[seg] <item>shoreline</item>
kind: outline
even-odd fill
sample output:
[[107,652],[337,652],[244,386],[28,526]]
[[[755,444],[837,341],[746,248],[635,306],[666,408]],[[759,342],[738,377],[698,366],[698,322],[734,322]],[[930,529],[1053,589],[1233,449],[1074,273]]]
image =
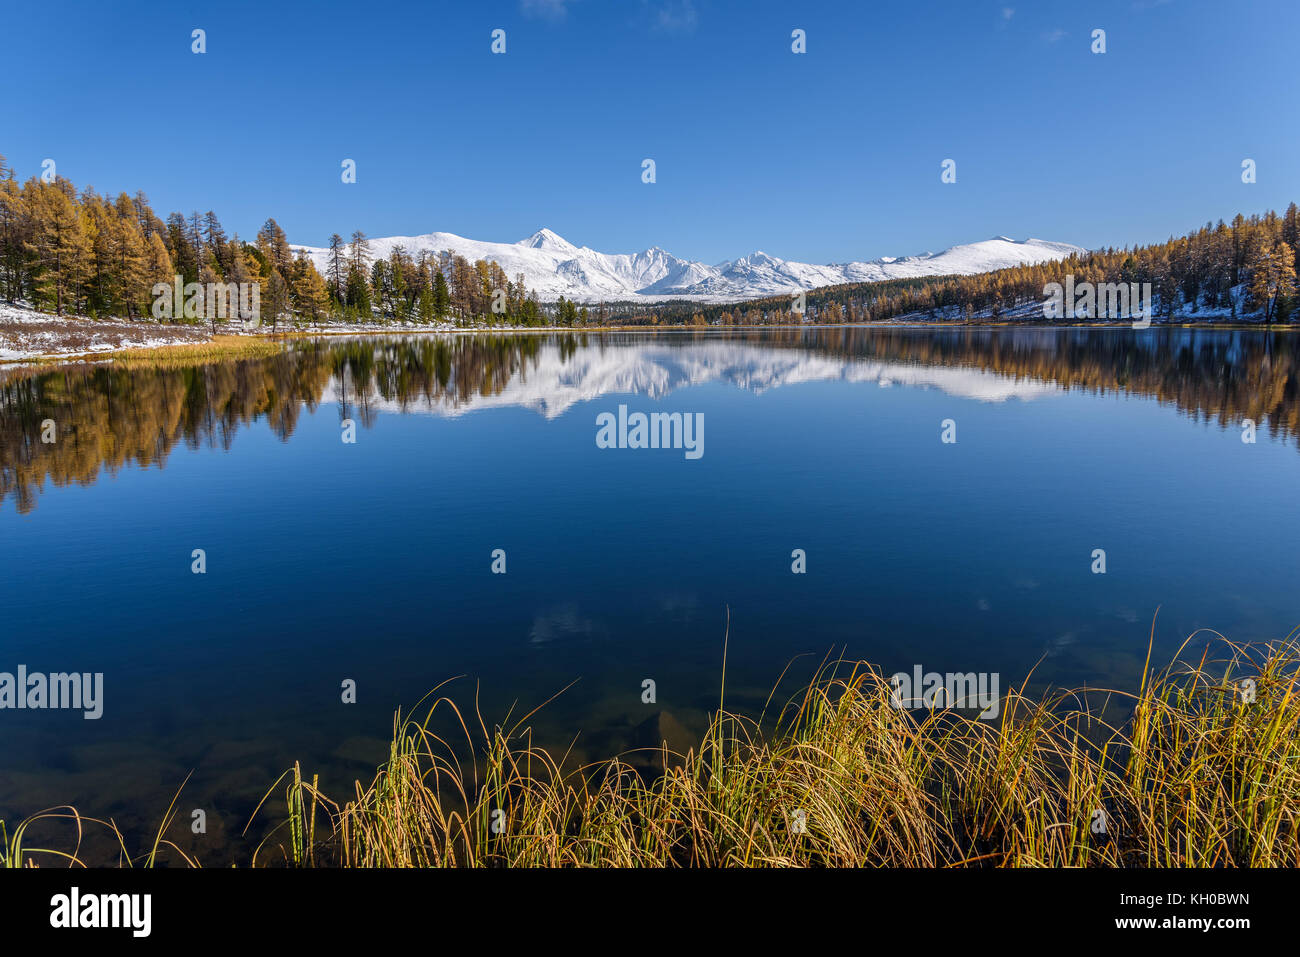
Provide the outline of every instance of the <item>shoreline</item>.
[[[1130,322],[1118,321],[1081,322],[1077,320],[934,320],[899,318],[883,321],[854,323],[742,324],[722,326],[609,324],[594,326],[426,326],[358,325],[293,328],[271,331],[210,331],[206,326],[43,316],[42,324],[68,324],[61,340],[42,341],[42,347],[55,346],[51,351],[0,350],[0,368],[177,357],[210,352],[214,358],[266,353],[268,345],[300,339],[423,335],[526,335],[627,333],[670,334],[802,329],[867,328],[919,328],[1132,329]],[[1300,330],[1300,323],[1266,323],[1239,321],[1179,319],[1153,322],[1149,328],[1226,331],[1291,332]],[[150,337],[143,342],[127,342],[60,351],[59,346],[87,335],[87,329],[102,325],[105,332],[154,333],[175,338],[167,342]]]
[[[1028,695],[1021,683],[995,695],[997,714],[961,697],[931,700],[863,660],[828,660],[765,718],[725,710],[721,696],[702,736],[689,733],[660,709],[650,716],[645,739],[632,749],[574,767],[533,742],[528,716],[490,731],[475,707],[483,731],[453,748],[437,735],[438,720],[450,720],[454,700],[435,691],[394,717],[388,758],[340,800],[332,800],[299,761],[271,782],[249,821],[246,845],[219,865],[327,868],[454,867],[991,867],[1198,868],[1291,867],[1300,859],[1294,823],[1300,804],[1295,767],[1300,748],[1296,666],[1300,657],[1294,634],[1283,640],[1240,645],[1224,638],[1197,648],[1190,636],[1162,668],[1146,662],[1137,691],[1087,687]],[[0,864],[28,865],[49,857],[92,868],[171,864],[199,868],[203,844],[169,813],[162,818],[152,852],[134,851],[114,822],[64,806],[31,814],[0,834]],[[97,857],[83,842],[83,824],[109,840],[110,857]],[[283,811],[266,801],[276,792],[286,794]],[[30,824],[40,832],[34,847],[23,840]],[[967,676],[933,674],[924,680],[965,680]],[[1105,719],[1110,706],[1121,709],[1113,724]],[[1237,694],[1248,680],[1252,698]]]

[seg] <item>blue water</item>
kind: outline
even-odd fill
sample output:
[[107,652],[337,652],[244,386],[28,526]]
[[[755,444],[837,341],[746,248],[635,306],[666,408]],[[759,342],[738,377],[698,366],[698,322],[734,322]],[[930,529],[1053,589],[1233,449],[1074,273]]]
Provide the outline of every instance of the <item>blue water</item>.
[[[149,831],[188,772],[184,806],[207,808],[213,847],[241,831],[255,802],[295,759],[341,797],[384,756],[393,713],[455,675],[447,693],[491,723],[525,712],[579,679],[530,722],[539,742],[595,759],[630,746],[637,726],[661,709],[694,729],[717,704],[728,612],[727,706],[758,710],[791,659],[782,699],[828,654],[867,659],[885,669],[1000,672],[1005,687],[1036,667],[1034,684],[1136,686],[1157,608],[1155,659],[1205,627],[1242,642],[1281,638],[1300,622],[1295,555],[1300,532],[1296,337],[1280,333],[1046,329],[899,329],[455,339],[434,357],[427,339],[299,343],[278,359],[229,362],[195,374],[89,369],[9,373],[0,392],[5,497],[0,506],[0,670],[104,672],[104,717],[89,722],[73,711],[0,711],[0,818],[10,821],[57,802]],[[705,452],[597,448],[596,416],[618,408],[702,414]],[[58,440],[80,446],[65,462],[35,438],[45,417],[77,426]],[[1244,413],[1258,417],[1257,442],[1241,442]],[[806,550],[807,574],[792,574],[792,549]],[[957,443],[941,443],[942,420],[956,421]],[[345,417],[356,420],[356,444],[340,441]],[[1106,550],[1107,574],[1092,573],[1094,548]],[[492,550],[506,551],[506,574],[492,574]],[[192,574],[192,550],[206,551],[206,574]],[[356,681],[357,703],[341,702],[343,680]],[[656,704],[641,702],[644,679],[656,681]],[[151,460],[115,464],[123,447]]]

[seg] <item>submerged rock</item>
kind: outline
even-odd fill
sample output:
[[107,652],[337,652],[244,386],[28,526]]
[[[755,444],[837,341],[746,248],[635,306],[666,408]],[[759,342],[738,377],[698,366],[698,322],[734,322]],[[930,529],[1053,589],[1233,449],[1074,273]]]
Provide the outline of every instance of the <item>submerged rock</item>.
[[[646,766],[661,772],[667,767],[681,766],[688,750],[697,749],[699,744],[698,736],[691,733],[669,711],[661,710],[635,726],[632,735],[633,746],[638,751],[628,757],[634,766]],[[664,750],[665,744],[668,752],[666,765]]]

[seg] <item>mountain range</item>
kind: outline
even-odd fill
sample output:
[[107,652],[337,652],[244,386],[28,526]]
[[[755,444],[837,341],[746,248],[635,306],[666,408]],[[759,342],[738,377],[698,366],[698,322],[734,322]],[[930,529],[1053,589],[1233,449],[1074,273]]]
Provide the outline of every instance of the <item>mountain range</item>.
[[[512,280],[522,272],[526,285],[546,303],[561,296],[579,302],[654,302],[672,299],[729,302],[850,282],[861,282],[934,275],[979,273],[1012,266],[1061,259],[1087,250],[1071,244],[1033,239],[1018,241],[1003,236],[949,248],[939,253],[824,265],[806,264],[777,258],[761,251],[712,265],[681,259],[656,246],[633,254],[610,254],[576,246],[545,227],[517,243],[484,242],[442,232],[409,237],[397,236],[368,240],[372,256],[386,258],[399,245],[410,255],[451,251],[470,260],[495,260]],[[294,246],[308,254],[320,272],[326,274],[328,249]]]

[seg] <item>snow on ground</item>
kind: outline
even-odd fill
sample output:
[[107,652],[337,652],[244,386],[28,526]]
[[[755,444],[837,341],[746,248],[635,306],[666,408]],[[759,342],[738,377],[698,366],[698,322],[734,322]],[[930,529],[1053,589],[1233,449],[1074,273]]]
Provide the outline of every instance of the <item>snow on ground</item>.
[[[999,309],[996,316],[991,308],[974,311],[967,317],[963,306],[944,307],[933,311],[922,311],[898,315],[885,322],[893,324],[906,324],[930,322],[1011,322],[1094,323],[1131,324],[1131,318],[1090,320],[1083,318],[1072,320],[1046,320],[1044,301],[1030,301]],[[1262,312],[1249,309],[1249,293],[1244,283],[1232,288],[1229,293],[1234,306],[1210,306],[1201,301],[1193,305],[1180,298],[1174,307],[1173,323],[1217,323],[1221,322],[1264,323]],[[1164,304],[1158,296],[1153,296],[1152,325],[1166,324]]]
[[[209,342],[211,337],[207,324],[190,325],[67,316],[59,317],[33,309],[25,304],[0,304],[0,362],[15,362],[51,356],[84,356],[126,349]],[[552,327],[462,327],[449,323],[429,324],[389,322],[383,323],[267,324],[246,334],[296,333],[315,334],[380,335],[435,332],[450,333],[582,331]],[[1002,310],[995,317],[990,309],[966,315],[962,306],[907,314],[888,319],[885,324],[908,324],[969,321],[977,324],[991,321],[1033,323],[1044,321],[1043,302],[1030,301]],[[1230,292],[1236,304],[1235,320],[1232,307],[1210,307],[1200,303],[1194,310],[1181,302],[1175,312],[1175,323],[1262,322],[1261,315],[1247,311],[1247,291],[1240,285]],[[217,333],[225,335],[246,333],[237,323],[220,326]],[[1156,300],[1153,324],[1163,324],[1163,306]]]
[[[87,356],[127,349],[210,342],[212,337],[209,325],[202,323],[193,325],[53,315],[35,310],[24,304],[15,305],[0,303],[0,362],[17,362],[47,357],[70,356]],[[517,327],[458,326],[452,323],[423,324],[406,322],[305,324],[280,322],[276,327],[267,322],[254,329],[245,329],[238,323],[218,324],[217,335],[267,335],[291,333],[313,335],[350,335],[365,336],[424,333],[454,333],[575,331],[560,327],[534,327],[522,330]]]
[[206,326],[171,325],[148,321],[133,322],[114,319],[93,319],[76,316],[56,316],[35,310],[25,305],[0,304],[0,361],[16,361],[59,355],[91,355],[125,349],[210,341],[210,336]]

